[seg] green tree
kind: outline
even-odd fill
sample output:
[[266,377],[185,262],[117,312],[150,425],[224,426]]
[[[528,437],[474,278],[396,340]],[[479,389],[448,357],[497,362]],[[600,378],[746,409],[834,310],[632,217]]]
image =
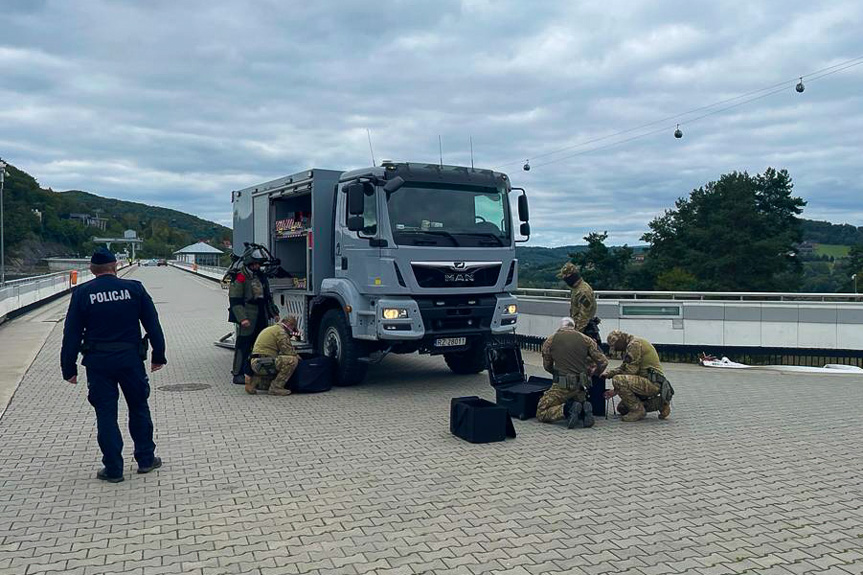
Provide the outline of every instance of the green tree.
[[[859,292],[863,292],[863,243],[852,246],[847,257],[843,260],[841,264],[837,264],[838,283],[841,287],[842,291]],[[856,275],[856,279],[852,280],[851,277]]]
[[628,269],[631,263],[633,251],[627,245],[617,248],[609,248],[604,244],[608,236],[607,232],[592,232],[583,238],[588,244],[587,250],[576,253],[570,255],[572,262],[582,270],[582,277],[596,290],[607,290],[624,289]]
[[659,274],[656,279],[655,289],[663,291],[691,291],[697,288],[697,279],[694,275],[679,267],[674,267]]
[[646,262],[656,277],[676,267],[696,278],[694,289],[716,291],[793,291],[800,284],[802,269],[795,246],[801,239],[800,221],[797,217],[807,202],[792,195],[793,183],[787,171],[769,168],[762,174],[751,176],[747,172],[724,174],[717,180],[692,191],[688,198],[679,198],[673,208],[649,223],[650,231],[641,238],[651,245]]

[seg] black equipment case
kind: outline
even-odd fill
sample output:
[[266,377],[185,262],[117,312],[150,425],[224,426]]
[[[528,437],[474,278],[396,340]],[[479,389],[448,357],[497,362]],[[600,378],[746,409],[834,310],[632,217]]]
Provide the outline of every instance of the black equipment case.
[[336,363],[334,359],[326,356],[316,355],[301,360],[288,383],[288,387],[292,392],[299,393],[314,393],[327,391],[332,388],[334,378]]
[[504,441],[508,437],[516,438],[516,433],[507,409],[490,402],[477,396],[451,398],[450,425],[451,433],[472,443],[484,443]]
[[552,380],[548,378],[532,376],[526,380],[523,360],[520,347],[516,341],[501,343],[494,343],[487,347],[487,362],[489,381],[496,392],[496,399],[497,405],[506,407],[511,415],[523,420],[535,417],[540,397],[552,386]]

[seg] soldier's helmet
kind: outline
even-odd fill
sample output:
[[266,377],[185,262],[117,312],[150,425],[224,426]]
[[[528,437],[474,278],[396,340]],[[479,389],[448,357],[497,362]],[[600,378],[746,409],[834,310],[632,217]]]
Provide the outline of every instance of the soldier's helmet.
[[260,249],[256,249],[246,254],[243,260],[244,265],[249,265],[253,263],[263,264],[267,261],[266,257]]
[[608,334],[607,339],[608,344],[611,349],[616,349],[618,343],[625,339],[627,334],[619,330],[614,330]]
[[571,262],[567,262],[567,263],[563,265],[557,275],[558,278],[563,279],[572,275],[579,273],[577,266]]

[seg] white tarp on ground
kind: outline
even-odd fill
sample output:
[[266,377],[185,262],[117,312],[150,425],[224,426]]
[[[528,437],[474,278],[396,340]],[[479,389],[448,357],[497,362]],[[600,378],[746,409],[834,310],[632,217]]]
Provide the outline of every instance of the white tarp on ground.
[[711,357],[699,358],[699,363],[703,366],[717,368],[762,370],[786,372],[802,373],[837,374],[842,375],[863,375],[863,368],[855,366],[836,364],[827,364],[823,367],[775,365],[752,366],[732,361],[726,357],[717,360]]

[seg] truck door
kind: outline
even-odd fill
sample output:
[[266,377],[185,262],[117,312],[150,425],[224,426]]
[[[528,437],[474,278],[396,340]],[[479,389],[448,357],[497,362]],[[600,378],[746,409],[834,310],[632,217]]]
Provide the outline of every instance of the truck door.
[[378,213],[379,215],[378,194],[376,189],[370,194],[363,194],[363,226],[361,230],[351,232],[348,228],[348,220],[350,216],[347,203],[347,197],[341,186],[338,198],[335,255],[335,275],[352,279],[361,292],[367,292],[369,288],[382,287],[382,280],[380,273],[380,249],[371,246],[369,240],[378,238],[379,233]]

